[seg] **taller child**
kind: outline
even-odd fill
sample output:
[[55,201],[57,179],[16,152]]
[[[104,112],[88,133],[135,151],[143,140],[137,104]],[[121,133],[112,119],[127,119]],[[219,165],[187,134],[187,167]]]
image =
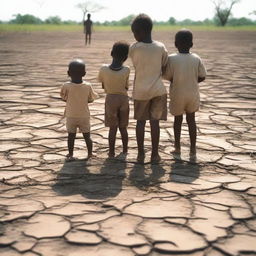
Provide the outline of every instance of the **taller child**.
[[158,152],[160,132],[159,121],[167,119],[167,93],[161,78],[162,72],[167,63],[168,55],[167,51],[163,43],[157,41],[153,41],[151,35],[153,23],[150,17],[144,14],[140,14],[132,21],[131,29],[137,42],[130,46],[129,55],[130,56],[135,69],[135,75],[133,92],[134,106],[134,117],[137,121],[136,128],[136,136],[138,148],[138,152],[137,161],[143,163],[145,157],[144,146],[144,137],[146,120],[150,120],[152,148],[151,162],[156,163],[160,161],[161,159]]

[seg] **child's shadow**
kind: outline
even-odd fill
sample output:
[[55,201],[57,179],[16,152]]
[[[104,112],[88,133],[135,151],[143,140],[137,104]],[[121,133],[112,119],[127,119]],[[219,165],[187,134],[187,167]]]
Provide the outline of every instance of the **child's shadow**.
[[196,163],[193,163],[181,160],[176,160],[175,162],[171,164],[170,181],[173,182],[184,183],[188,183],[186,184],[192,183],[199,177],[200,173],[200,165]]
[[[107,159],[103,164],[98,162],[93,163],[89,164],[84,161],[77,161],[65,163],[58,174],[56,184],[53,185],[53,190],[62,195],[66,196],[79,194],[89,199],[104,199],[117,196],[121,192],[122,188],[122,182],[125,177],[126,162],[108,161]],[[102,167],[98,166],[102,165]]]
[[147,165],[135,164],[132,169],[129,176],[129,181],[130,179],[131,184],[139,188],[141,188],[151,186],[162,181],[159,180],[165,175],[166,170],[160,165],[153,164],[151,165]]
[[135,164],[130,173],[129,177],[130,183],[140,189],[144,189],[147,187],[153,186],[159,183],[166,182],[172,182],[183,183],[187,184],[192,183],[199,177],[200,173],[200,165],[180,160],[174,162],[169,166],[165,164],[164,166],[160,165],[147,165]]

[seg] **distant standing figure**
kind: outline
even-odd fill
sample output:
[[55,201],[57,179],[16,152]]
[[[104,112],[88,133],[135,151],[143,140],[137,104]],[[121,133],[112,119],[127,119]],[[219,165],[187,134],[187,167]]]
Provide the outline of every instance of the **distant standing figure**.
[[103,65],[99,72],[98,79],[104,89],[106,93],[105,106],[105,126],[109,128],[109,155],[108,153],[109,158],[113,158],[115,155],[115,145],[117,129],[119,128],[121,135],[123,147],[123,151],[120,155],[126,156],[127,153],[128,137],[127,129],[129,117],[129,103],[127,91],[128,91],[129,81],[130,67],[123,65],[128,56],[129,46],[126,42],[119,41],[114,44],[111,53],[112,59],[112,63],[109,65]]
[[62,86],[60,94],[62,100],[66,102],[65,114],[66,118],[66,124],[68,135],[68,149],[69,153],[66,157],[66,161],[71,161],[75,160],[73,156],[74,143],[76,136],[77,128],[79,128],[82,133],[87,146],[88,152],[88,159],[92,157],[92,141],[90,137],[90,113],[89,109],[88,104],[94,101],[97,97],[97,95],[92,88],[91,84],[87,82],[83,81],[82,77],[86,75],[85,64],[81,59],[75,59],[69,63],[68,72],[69,77],[70,75],[71,81],[67,82]]
[[92,27],[93,23],[90,18],[92,16],[89,14],[87,14],[87,20],[84,20],[84,25],[85,41],[86,46],[89,42],[90,45],[91,41]]
[[171,54],[168,58],[168,62],[164,76],[168,80],[170,81],[170,112],[174,117],[174,128],[175,146],[174,155],[180,155],[181,148],[180,143],[181,128],[184,112],[186,115],[186,120],[188,125],[190,140],[190,159],[196,159],[196,145],[197,129],[195,119],[195,113],[199,108],[200,99],[198,83],[204,81],[206,76],[206,71],[201,59],[197,54],[189,52],[193,45],[193,36],[192,32],[186,29],[182,29],[175,34],[175,45],[178,50],[178,53]]

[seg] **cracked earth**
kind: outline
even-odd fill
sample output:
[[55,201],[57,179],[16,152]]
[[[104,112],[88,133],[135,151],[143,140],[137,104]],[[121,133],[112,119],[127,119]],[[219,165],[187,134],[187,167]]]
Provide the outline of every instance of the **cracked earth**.
[[[256,173],[256,123],[255,119],[256,79],[256,35],[254,31],[242,32],[237,31],[209,32],[194,32],[194,51],[202,57],[208,70],[207,80],[200,84],[201,96],[201,110],[197,113],[198,133],[198,158],[196,163],[189,162],[189,140],[187,126],[183,124],[181,160],[175,161],[170,153],[173,149],[172,117],[168,115],[168,121],[161,123],[160,154],[163,160],[160,165],[152,165],[148,162],[150,153],[150,134],[147,126],[146,137],[147,160],[144,165],[136,164],[135,122],[133,118],[133,105],[131,99],[131,112],[129,128],[129,153],[127,159],[117,158],[111,161],[106,160],[108,147],[107,137],[108,131],[104,126],[104,93],[96,79],[100,65],[110,62],[110,50],[113,42],[122,39],[132,42],[133,38],[131,32],[96,32],[93,37],[93,44],[89,47],[84,47],[82,34],[70,32],[0,33],[0,121],[0,256],[23,256],[89,256],[180,255],[197,256],[256,255]],[[85,143],[79,133],[75,146],[77,161],[65,163],[64,159],[67,153],[65,123],[63,118],[64,104],[59,98],[60,85],[69,79],[66,74],[68,62],[76,57],[84,58],[87,65],[86,80],[92,83],[100,98],[90,105],[92,126],[91,130],[96,158],[85,163],[86,151]],[[163,41],[170,53],[175,51],[173,44],[174,32],[154,32],[154,39]],[[117,142],[117,155],[121,150],[120,138]],[[132,84],[134,73],[133,68],[130,79]],[[125,63],[132,66],[130,60]]]

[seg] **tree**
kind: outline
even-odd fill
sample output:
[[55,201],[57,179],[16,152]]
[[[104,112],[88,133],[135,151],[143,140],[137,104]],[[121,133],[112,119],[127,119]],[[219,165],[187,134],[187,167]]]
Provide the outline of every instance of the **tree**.
[[85,1],[87,2],[80,3],[76,5],[76,7],[82,10],[83,14],[83,22],[85,19],[85,17],[87,13],[93,13],[99,11],[105,7],[101,6],[98,4],[92,1]]
[[32,15],[28,14],[23,15],[19,14],[17,14],[13,16],[16,18],[12,20],[11,19],[10,23],[19,24],[41,24],[42,22],[42,20]]
[[135,17],[135,15],[131,14],[132,15],[127,15],[129,16],[125,17],[118,21],[119,24],[117,25],[125,26],[126,25],[130,25],[132,21]]
[[225,26],[231,13],[232,7],[233,9],[234,4],[238,3],[241,0],[227,0],[229,1],[221,0],[212,0],[213,4],[214,4],[216,13],[215,16],[221,26]]
[[45,21],[46,24],[61,24],[62,22],[61,18],[58,16],[52,16],[48,17]]
[[176,21],[174,17],[170,17],[168,21],[169,24],[174,25],[176,24]]

